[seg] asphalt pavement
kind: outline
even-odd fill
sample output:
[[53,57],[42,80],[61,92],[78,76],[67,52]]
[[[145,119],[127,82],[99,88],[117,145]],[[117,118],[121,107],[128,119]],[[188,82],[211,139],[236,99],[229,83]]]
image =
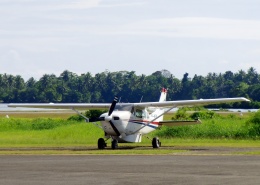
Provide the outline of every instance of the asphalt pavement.
[[213,185],[221,185],[225,184],[232,185],[260,185],[260,156],[204,155],[113,155],[21,155],[2,155],[0,158],[0,185],[89,185],[120,185],[129,185],[133,184],[138,185],[152,184],[156,185],[161,184],[204,185],[202,184]]

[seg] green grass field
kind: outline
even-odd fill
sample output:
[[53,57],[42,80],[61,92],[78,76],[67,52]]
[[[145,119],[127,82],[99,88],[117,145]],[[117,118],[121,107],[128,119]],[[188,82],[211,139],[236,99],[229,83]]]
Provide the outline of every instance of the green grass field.
[[[57,114],[46,114],[44,117],[42,113],[33,113],[30,118],[26,112],[26,118],[23,117],[21,112],[20,118],[12,118],[7,119],[3,115],[0,119],[0,148],[19,147],[52,147],[83,146],[96,147],[98,138],[103,137],[103,131],[90,123],[72,121],[68,121],[67,118],[72,114],[68,114],[66,118],[63,113],[61,117]],[[251,113],[241,117],[240,115],[236,114],[225,116],[217,116],[211,119],[202,119],[203,124],[197,125],[174,127],[164,127],[149,134],[148,137],[160,136],[159,137],[164,146],[217,146],[240,147],[260,147],[260,140],[259,135],[254,132],[252,124],[248,124],[248,121],[253,114]],[[142,147],[151,146],[151,141],[144,136],[142,143],[126,144],[120,144],[120,146],[133,146]],[[165,119],[169,119],[174,115],[167,115]],[[39,116],[40,118],[35,118]]]
[[[103,131],[90,123],[71,121],[67,119],[73,114],[69,113],[65,114],[56,112],[52,113],[44,113],[40,112],[26,113],[18,113],[8,114],[10,118],[6,118],[6,113],[0,114],[0,155],[90,155],[175,155],[181,153],[189,153],[189,148],[197,147],[216,147],[243,148],[242,151],[233,150],[232,155],[260,155],[260,142],[259,135],[255,134],[251,122],[249,125],[248,122],[255,114],[251,113],[246,114],[242,117],[236,113],[231,115],[226,114],[210,119],[202,119],[203,124],[168,128],[164,127],[149,134],[148,137],[152,137],[159,136],[162,146],[159,150],[152,148],[150,139],[143,137],[142,143],[120,143],[118,151],[110,149],[110,141],[108,141],[108,148],[105,150],[97,150],[97,142],[98,138],[103,137]],[[165,119],[170,119],[176,115],[165,115]]]

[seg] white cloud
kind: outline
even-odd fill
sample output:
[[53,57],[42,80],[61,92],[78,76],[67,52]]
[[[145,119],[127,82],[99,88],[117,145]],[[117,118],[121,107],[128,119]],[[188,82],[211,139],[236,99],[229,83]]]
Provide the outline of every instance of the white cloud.
[[103,6],[100,7],[116,7],[131,6],[139,6],[144,5],[147,3],[143,1],[138,0],[136,1],[131,0],[133,1],[129,2],[117,1],[119,2],[107,1],[106,5],[105,3],[101,5]]
[[76,1],[70,2],[66,4],[59,6],[60,9],[85,9],[97,7],[100,3],[100,0],[78,0]]
[[255,62],[249,61],[247,62],[241,62],[237,65],[239,69],[246,69],[246,70],[252,67],[256,69],[258,71],[260,71],[260,63],[259,62]]
[[[219,1],[209,2],[204,1],[177,1],[125,0],[58,0],[54,1],[48,0],[0,0],[0,64],[2,72],[8,72],[14,74],[23,74],[30,76],[38,77],[45,73],[53,73],[58,74],[65,69],[75,72],[89,71],[93,73],[101,72],[106,69],[113,70],[134,70],[141,74],[150,74],[155,71],[166,68],[173,72],[175,76],[181,77],[186,72],[190,73],[205,74],[211,71],[222,72],[228,70],[246,69],[252,66],[260,70],[259,61],[260,52],[259,48],[260,34],[260,28],[259,11],[255,10],[259,3],[253,4],[249,2],[240,3]],[[16,69],[7,65],[3,66],[2,61],[12,61]],[[154,64],[148,67],[148,63]],[[214,2],[217,6],[213,6]]]
[[14,71],[24,72],[24,71],[20,69],[24,69],[21,65],[22,58],[19,52],[13,49],[11,49],[3,52],[6,52],[0,56],[0,60],[1,62],[0,67],[1,65],[0,72],[1,73],[10,73]]
[[247,53],[254,56],[260,56],[260,48],[255,48],[257,49],[254,49],[248,52]]
[[217,64],[222,65],[226,65],[230,63],[229,61],[225,60],[221,60],[217,62]]
[[124,25],[124,26],[117,28],[110,33],[113,34],[120,34],[139,35],[158,36],[169,37],[192,38],[202,38],[225,39],[251,39],[260,40],[260,21],[252,20],[243,20],[223,19],[219,18],[197,17],[183,17],[179,18],[168,18],[160,19],[146,20]]
[[20,55],[16,50],[10,49],[12,50],[7,51],[7,53],[2,56],[1,57],[1,61],[2,61],[8,65],[5,66],[10,66],[15,67],[15,65],[12,65],[18,63],[22,60],[21,59]]

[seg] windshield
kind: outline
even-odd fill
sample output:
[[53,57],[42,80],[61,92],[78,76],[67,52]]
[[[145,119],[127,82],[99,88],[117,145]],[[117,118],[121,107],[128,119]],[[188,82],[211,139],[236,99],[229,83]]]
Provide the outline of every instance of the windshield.
[[122,104],[118,103],[118,105],[117,103],[114,110],[118,111],[116,110],[121,111],[130,111],[132,114],[134,110],[134,108],[133,104]]

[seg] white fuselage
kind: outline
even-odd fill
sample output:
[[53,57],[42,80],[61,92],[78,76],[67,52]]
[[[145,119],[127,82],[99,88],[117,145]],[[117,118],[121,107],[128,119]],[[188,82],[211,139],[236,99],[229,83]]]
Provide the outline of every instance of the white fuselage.
[[159,119],[161,120],[161,118],[159,118],[155,120],[156,116],[162,111],[160,109],[160,112],[156,110],[154,113],[150,114],[145,110],[142,110],[139,115],[135,112],[136,113],[132,113],[129,111],[114,111],[113,114],[108,117],[107,113],[102,114],[100,117],[106,117],[105,121],[101,121],[102,127],[106,135],[109,137],[117,138],[119,142],[141,142],[142,135],[147,134],[155,130],[159,125]]
[[[120,103],[116,105],[114,110],[110,116],[109,113],[105,113],[100,116],[101,123],[106,137],[111,137],[118,140],[120,142],[141,142],[142,135],[147,134],[155,130],[159,126],[159,122],[163,120],[164,109],[156,107],[148,107],[144,108],[136,107],[133,105],[127,104],[127,106]],[[163,88],[160,97],[159,102],[163,102],[167,100],[166,99],[167,90]]]

